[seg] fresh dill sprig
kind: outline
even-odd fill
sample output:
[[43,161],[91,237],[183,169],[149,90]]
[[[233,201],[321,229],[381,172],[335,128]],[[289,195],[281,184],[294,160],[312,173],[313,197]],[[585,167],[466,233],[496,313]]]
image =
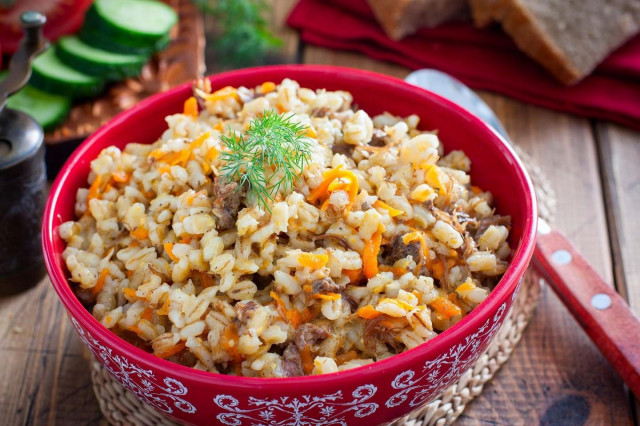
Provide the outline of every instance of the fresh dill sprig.
[[291,122],[293,114],[286,115],[277,113],[273,111],[264,111],[263,115],[252,120],[243,135],[231,130],[229,135],[220,137],[227,150],[221,153],[221,159],[224,163],[220,170],[222,174],[229,181],[238,181],[239,188],[246,187],[249,191],[249,196],[270,211],[268,201],[273,201],[279,192],[286,193],[293,189],[295,182],[301,180],[300,176],[306,164],[310,161],[312,142],[305,134],[307,126],[300,123]]

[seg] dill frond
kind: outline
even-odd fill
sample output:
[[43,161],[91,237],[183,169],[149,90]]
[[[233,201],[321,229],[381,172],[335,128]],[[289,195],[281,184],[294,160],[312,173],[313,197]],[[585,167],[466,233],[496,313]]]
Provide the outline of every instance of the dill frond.
[[300,176],[306,164],[310,161],[312,142],[305,134],[307,126],[291,121],[293,114],[286,115],[277,113],[273,111],[264,111],[263,115],[252,120],[244,134],[239,134],[234,131],[230,131],[228,136],[220,136],[227,150],[221,153],[221,159],[224,163],[220,170],[228,181],[237,181],[240,187],[246,187],[249,191],[249,197],[270,211],[269,201],[273,201],[278,193],[286,194],[293,189],[295,182],[301,180]]

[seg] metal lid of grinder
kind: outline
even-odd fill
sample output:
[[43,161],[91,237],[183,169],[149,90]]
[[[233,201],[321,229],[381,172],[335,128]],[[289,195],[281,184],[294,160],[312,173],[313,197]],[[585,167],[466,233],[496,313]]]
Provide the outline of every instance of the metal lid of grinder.
[[47,48],[48,44],[42,34],[42,28],[47,18],[39,12],[28,11],[21,16],[21,23],[25,36],[18,50],[11,59],[8,75],[0,84],[0,171],[4,170],[35,154],[43,142],[44,136],[43,130],[34,119],[23,113],[4,108],[8,97],[20,90],[29,80],[31,73],[31,62],[36,56]]
[[48,44],[42,34],[42,27],[47,19],[39,12],[26,12],[21,17],[21,22],[25,35],[18,50],[11,59],[7,76],[0,84],[0,291],[0,295],[16,293],[37,284],[45,273],[42,259],[40,229],[42,215],[46,198],[46,177],[44,159],[44,132],[38,123],[28,115],[21,112],[5,108],[8,97],[20,90],[29,80],[31,73],[31,63],[36,56],[47,48]]

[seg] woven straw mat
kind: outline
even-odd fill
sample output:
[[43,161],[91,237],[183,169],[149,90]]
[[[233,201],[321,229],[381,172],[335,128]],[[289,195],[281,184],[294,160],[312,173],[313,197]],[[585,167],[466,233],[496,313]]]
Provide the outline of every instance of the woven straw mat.
[[[503,364],[507,362],[530,320],[540,297],[540,283],[542,279],[535,270],[529,268],[524,278],[518,296],[498,333],[488,348],[471,368],[466,371],[459,380],[446,389],[440,397],[421,407],[402,419],[394,422],[392,426],[420,426],[435,425],[440,426],[452,424],[461,414],[468,403],[481,393],[485,384],[492,379]],[[176,425],[162,414],[139,400],[136,396],[117,383],[97,361],[92,360],[91,367],[93,389],[106,420],[113,425],[138,425],[142,426],[161,425]],[[538,199],[540,216],[549,222],[553,222],[556,202],[553,190],[540,169],[529,156],[516,146],[516,151],[528,170],[535,187]]]

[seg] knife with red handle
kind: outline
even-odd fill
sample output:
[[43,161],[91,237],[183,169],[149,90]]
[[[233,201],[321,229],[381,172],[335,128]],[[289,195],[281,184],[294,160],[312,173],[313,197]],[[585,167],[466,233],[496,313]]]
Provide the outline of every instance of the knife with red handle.
[[626,302],[587,262],[561,232],[552,229],[540,218],[536,247],[533,257],[534,265],[545,278],[551,287],[635,395],[640,399],[640,320],[631,310]]

